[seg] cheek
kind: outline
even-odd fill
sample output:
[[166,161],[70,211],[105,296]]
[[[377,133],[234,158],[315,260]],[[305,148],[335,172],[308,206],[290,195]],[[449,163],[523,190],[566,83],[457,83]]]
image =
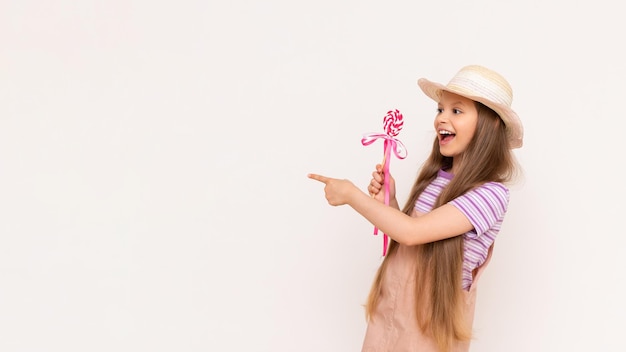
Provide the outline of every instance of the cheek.
[[473,123],[472,121],[462,120],[458,120],[453,123],[453,125],[457,134],[472,135],[475,131],[476,127]]
[[474,125],[469,128],[468,127],[469,132],[469,136],[471,140],[472,139],[476,133],[476,132],[477,127],[475,123]]
[[478,121],[477,118],[475,118],[469,121],[465,121],[467,122],[465,126],[464,126],[466,131],[467,131],[468,136],[471,138],[475,135],[477,128]]

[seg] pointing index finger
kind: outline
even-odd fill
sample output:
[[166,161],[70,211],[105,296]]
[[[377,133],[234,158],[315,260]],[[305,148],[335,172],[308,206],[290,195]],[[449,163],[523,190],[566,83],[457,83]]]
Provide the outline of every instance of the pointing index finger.
[[329,178],[321,175],[315,174],[308,174],[307,176],[311,179],[316,180],[318,181],[326,184],[329,180]]

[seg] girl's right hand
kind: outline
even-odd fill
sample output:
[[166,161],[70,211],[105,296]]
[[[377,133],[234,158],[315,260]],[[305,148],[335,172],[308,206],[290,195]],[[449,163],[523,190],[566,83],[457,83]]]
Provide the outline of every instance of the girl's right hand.
[[381,164],[376,164],[376,170],[372,174],[372,178],[368,187],[368,191],[370,195],[375,199],[381,202],[384,202],[385,198],[384,180],[388,177],[389,187],[389,199],[390,201],[394,200],[395,196],[395,181],[393,177],[389,174],[385,175],[383,172],[383,168]]

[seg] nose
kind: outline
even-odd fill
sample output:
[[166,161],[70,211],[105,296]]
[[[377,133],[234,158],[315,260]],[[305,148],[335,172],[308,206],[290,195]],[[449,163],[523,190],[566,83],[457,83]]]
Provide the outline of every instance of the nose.
[[435,121],[435,126],[437,126],[439,124],[445,124],[449,122],[449,117],[445,110],[444,112],[439,112],[436,114]]

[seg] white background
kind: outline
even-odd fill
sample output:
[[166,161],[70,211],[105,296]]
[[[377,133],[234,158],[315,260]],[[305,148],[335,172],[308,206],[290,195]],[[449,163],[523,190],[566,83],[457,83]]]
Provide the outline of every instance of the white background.
[[426,1],[121,1],[0,1],[0,351],[359,351],[365,328],[362,305],[381,257],[382,238],[372,236],[372,226],[348,207],[333,208],[324,201],[322,185],[306,178],[309,171],[351,180],[365,190],[373,167],[382,158],[382,141],[365,148],[359,143],[362,133],[382,131],[382,118],[388,109],[398,108],[407,120],[399,137],[410,150],[407,160],[391,160],[400,202],[404,202],[417,170],[430,148],[435,105],[415,85],[419,76],[445,83],[465,64],[481,64],[502,73],[514,87],[514,106],[525,126],[525,146],[515,152],[524,169],[524,178],[513,187],[509,212],[479,290],[472,351],[624,351],[626,242],[623,226],[624,99],[626,74],[623,13],[614,1]]

